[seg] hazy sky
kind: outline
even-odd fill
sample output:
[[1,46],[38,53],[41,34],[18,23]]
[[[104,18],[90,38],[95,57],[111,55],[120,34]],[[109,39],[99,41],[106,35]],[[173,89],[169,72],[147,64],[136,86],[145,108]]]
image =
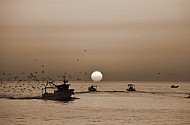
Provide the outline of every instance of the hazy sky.
[[190,0],[0,0],[0,77],[4,78],[3,73],[10,73],[19,75],[23,72],[27,73],[45,70],[45,74],[37,74],[41,77],[50,76],[55,76],[60,75],[66,72],[72,75],[71,81],[79,78],[82,80],[90,80],[90,75],[94,70],[98,70],[102,72],[105,80],[190,80]]

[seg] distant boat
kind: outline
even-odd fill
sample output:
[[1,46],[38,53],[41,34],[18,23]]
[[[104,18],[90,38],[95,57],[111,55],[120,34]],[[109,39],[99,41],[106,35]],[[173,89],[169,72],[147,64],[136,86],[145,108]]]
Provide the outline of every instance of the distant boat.
[[171,88],[178,88],[180,86],[176,85],[171,85]]
[[190,98],[190,93],[189,96],[186,98]]
[[[61,100],[65,101],[63,100],[69,100],[73,98],[70,96],[74,95],[74,89],[69,89],[70,84],[67,84],[68,81],[64,80],[64,84],[58,85],[56,85],[52,82],[47,81],[47,83],[45,87],[45,88],[42,89],[42,99],[51,100]],[[53,93],[49,93],[48,94],[47,89],[53,89],[54,91]]]
[[87,88],[89,89],[87,90],[92,91],[97,91],[97,86],[93,86],[93,85]]
[[136,86],[132,84],[128,84],[128,89],[125,90],[130,91],[136,91],[135,87]]

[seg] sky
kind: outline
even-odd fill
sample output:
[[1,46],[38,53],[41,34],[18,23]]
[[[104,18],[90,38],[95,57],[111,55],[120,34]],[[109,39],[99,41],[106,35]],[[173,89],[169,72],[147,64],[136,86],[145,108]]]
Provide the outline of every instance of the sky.
[[[145,80],[190,80],[190,0],[98,0],[16,0],[0,0],[0,75],[1,79],[12,79],[17,75],[24,79],[28,74],[35,73],[41,78],[49,76],[56,80],[60,79],[59,75],[67,75],[68,80],[91,80],[90,76],[93,71],[101,71],[103,75],[103,80],[107,81],[112,80],[116,81]],[[46,71],[43,73],[40,71]]]

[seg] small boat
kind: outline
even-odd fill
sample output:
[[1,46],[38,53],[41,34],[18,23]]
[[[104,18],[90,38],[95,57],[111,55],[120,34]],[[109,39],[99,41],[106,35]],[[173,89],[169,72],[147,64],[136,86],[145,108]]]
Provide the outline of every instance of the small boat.
[[97,86],[93,86],[93,85],[87,88],[89,89],[87,90],[92,91],[97,91]]
[[136,91],[135,87],[136,86],[132,84],[128,84],[128,89],[125,90],[130,91]]
[[[59,85],[55,85],[52,81],[47,81],[47,83],[45,87],[45,88],[42,89],[42,99],[49,100],[60,100],[64,101],[65,100],[69,100],[73,98],[70,96],[74,95],[74,89],[69,89],[70,84],[67,84],[68,80],[67,82],[64,78],[64,84]],[[51,89],[52,90],[53,88],[53,92],[48,93],[47,90],[47,89]]]
[[176,85],[171,85],[171,88],[178,88],[180,86]]
[[189,96],[186,98],[190,98],[190,93]]

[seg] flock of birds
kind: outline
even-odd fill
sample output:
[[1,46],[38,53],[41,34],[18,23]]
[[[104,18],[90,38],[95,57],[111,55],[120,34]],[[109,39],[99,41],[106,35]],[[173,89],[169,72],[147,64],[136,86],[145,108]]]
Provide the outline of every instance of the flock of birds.
[[[31,73],[27,73],[23,72],[19,75],[21,76],[17,75],[16,76],[11,73],[7,73],[3,72],[2,75],[2,79],[0,79],[0,97],[7,97],[20,96],[25,95],[25,96],[29,94],[29,95],[33,95],[34,94],[34,90],[38,90],[43,88],[45,84],[44,82],[46,79],[46,78],[41,78],[41,80],[38,76],[39,72],[35,71],[37,72]],[[29,83],[32,81],[38,81],[42,81],[42,83],[37,82],[38,83],[36,84]],[[43,70],[42,69],[41,74],[43,74],[46,72]],[[48,80],[51,80],[50,77],[47,77],[47,81]],[[44,68],[44,65],[41,65],[42,68]],[[28,84],[25,84],[26,81],[28,81]],[[36,62],[36,59],[35,60]],[[22,81],[24,82],[21,82]]]
[[[3,79],[6,79],[8,81],[12,80],[20,82],[21,81],[27,81],[22,78],[24,77],[26,73],[24,72],[20,73],[23,75],[17,76],[19,75],[13,76],[13,74],[9,73],[7,73],[3,72],[2,74],[4,78]],[[29,73],[27,76],[28,79],[31,80],[35,81],[39,81],[39,79],[37,77],[38,72],[37,71],[33,73]],[[46,72],[43,70],[40,72],[43,74]],[[42,81],[44,79],[45,81],[45,78],[41,78]],[[2,82],[2,78],[1,80],[0,78],[1,82]],[[41,66],[44,67],[44,65]]]
[[[29,73],[22,72],[19,77],[18,75],[15,76],[14,77],[12,73],[7,73],[3,72],[2,74],[2,78],[0,79],[1,85],[3,80],[6,81],[6,80],[8,81],[15,80],[13,81],[18,81],[19,84],[20,81],[24,81],[28,80],[28,82],[33,81],[42,81],[55,80],[60,79],[57,81],[62,81],[62,79],[70,79],[72,78],[71,74],[66,73],[66,72],[62,75],[58,75],[56,79],[55,76],[53,80],[53,77],[48,76],[46,77],[41,77],[41,78],[38,76],[42,76],[40,75],[45,74],[45,70],[44,69],[45,67],[43,63],[41,66],[41,69],[42,67],[41,71],[37,71]],[[88,75],[87,74],[87,72],[80,72],[80,74]],[[76,80],[80,81],[83,79],[79,78],[76,78]],[[78,62],[81,60],[78,58],[75,60]],[[37,59],[34,59],[34,62],[37,62]],[[85,50],[82,51],[87,52],[86,48]],[[27,75],[27,79],[26,77]],[[25,76],[25,80],[24,78]]]
[[[46,83],[46,81],[52,81],[56,80],[57,81],[61,81],[64,79],[71,79],[72,77],[72,75],[67,73],[66,72],[60,75],[52,77],[48,76],[46,76],[45,66],[43,63],[41,66],[41,70],[39,71],[32,72],[28,73],[24,72],[21,72],[21,74],[13,75],[13,73],[10,73],[2,72],[0,80],[0,97],[12,96],[13,95],[17,95],[19,96],[24,94],[22,93],[34,94],[34,90],[42,90]],[[78,72],[83,75],[87,75],[87,72]],[[76,78],[77,81],[81,81],[83,79],[79,78]],[[78,58],[75,60],[78,62],[81,60]],[[34,59],[35,64],[37,61],[37,59]],[[82,51],[84,51],[84,52],[88,52],[87,51],[86,49]],[[14,85],[10,84],[8,83],[14,83]],[[28,84],[24,84],[27,82],[28,82]],[[41,77],[44,76],[46,77]],[[36,83],[38,84],[33,84]],[[18,82],[15,82],[16,81]],[[35,83],[32,83],[33,82]]]
[[[41,76],[45,76],[45,65],[43,64],[41,65],[41,69],[42,70],[29,73],[23,72],[19,75],[16,75],[16,76],[11,73],[7,73],[3,72],[1,76],[2,76],[0,80],[0,97],[3,96],[3,97],[7,96],[11,96],[11,94],[13,95],[17,95],[19,96],[24,94],[22,93],[27,93],[32,95],[34,94],[34,90],[42,90],[46,83],[46,81],[53,81],[59,79],[58,81],[62,81],[64,79],[71,79],[72,77],[72,75],[65,72],[64,74],[60,75],[57,76],[57,78],[48,76],[44,77],[39,77]],[[3,79],[5,82],[6,80],[10,82],[9,83],[12,81],[17,81],[15,85],[7,84],[8,82],[7,83],[3,83]],[[87,72],[78,72],[83,75],[87,75]],[[79,78],[76,78],[77,81],[81,81],[83,79]],[[77,58],[76,61],[79,62],[80,60],[81,59]],[[34,59],[34,62],[37,62],[37,59]],[[82,51],[84,51],[84,52],[88,52],[87,51],[86,49]],[[27,80],[28,84],[24,84]],[[158,75],[162,74],[159,71]],[[34,80],[34,83],[31,84],[30,82],[33,82]],[[35,82],[37,81],[39,81],[40,82]],[[171,73],[168,74],[171,75]],[[22,81],[24,82],[21,82]],[[35,83],[37,84],[34,84]],[[8,95],[7,94],[8,92]]]
[[[40,78],[39,72],[29,73],[28,74],[24,72],[20,73],[23,74],[19,77],[20,76],[15,76],[12,74],[7,74],[4,72],[1,74],[5,77],[7,77],[7,81],[5,80],[4,82],[1,78],[0,81],[0,97],[13,97],[17,96],[19,97],[24,95],[25,96],[34,95],[34,93],[38,95],[39,95],[41,91],[38,91],[43,89],[46,84],[46,81],[54,81],[55,77],[53,80],[53,78],[48,76],[46,77],[42,77]],[[63,81],[63,79],[71,79],[72,77],[71,75],[65,72],[63,75],[59,75],[56,77],[60,80],[57,81]],[[45,73],[44,69],[42,72],[41,70],[41,74],[43,74]],[[76,79],[79,81],[82,79],[78,78]],[[26,79],[23,79],[23,77],[24,75]],[[88,73],[84,72],[85,75]],[[41,66],[44,67],[44,65]],[[80,73],[82,73],[81,71]],[[27,85],[26,83],[27,81]],[[13,79],[15,80],[12,80]]]
[[[28,79],[30,79],[29,81],[21,79],[18,78],[23,78],[18,76],[13,76],[11,73],[7,74],[4,72],[1,74],[4,76],[12,76],[13,79],[14,77],[14,82],[12,81],[3,82],[1,79],[0,88],[0,97],[13,97],[30,96],[30,95],[33,96],[36,94],[39,95],[41,94],[42,87],[43,89],[46,84],[46,81],[50,80],[52,81],[54,80],[50,77],[41,78],[41,80],[39,80],[38,76],[37,78],[37,74],[40,72],[29,73],[27,76]],[[63,75],[59,75],[56,77],[61,79],[62,80],[58,80],[61,81],[64,79],[69,79],[73,76],[69,75],[71,74],[65,73]],[[42,74],[46,72],[43,69],[41,72]],[[27,73],[23,72],[20,74],[24,75]],[[44,65],[41,65],[41,67],[44,67]],[[77,80],[82,80],[78,78],[77,78]],[[88,73],[84,72],[85,75]],[[9,77],[8,80],[12,78],[10,77]],[[12,82],[14,84],[9,84]],[[28,84],[25,83],[28,82]],[[80,73],[82,73],[81,71]],[[158,74],[160,74],[159,72]],[[16,81],[17,79],[17,83]]]
[[15,97],[28,96],[32,95],[32,97],[34,93],[37,94],[39,94],[39,90],[41,90],[44,86],[47,83],[42,82],[44,83],[30,83],[28,84],[15,82],[10,84],[8,83],[4,83],[0,84],[0,97]]
[[[37,71],[33,73],[28,73],[28,74],[24,72],[22,72],[22,75],[18,76],[19,75],[14,76],[11,74],[2,73],[3,77],[4,78],[0,79],[1,85],[4,79],[4,81],[18,81],[18,83],[22,81],[27,81],[27,79],[29,84],[30,82],[31,81],[42,81],[55,80],[62,81],[64,79],[71,79],[72,77],[72,75],[65,72],[64,74],[60,75],[58,75],[56,79],[54,76],[54,78],[49,76],[45,77],[40,77],[42,73],[43,75],[45,73],[44,69],[42,72],[41,70],[41,73],[37,72]],[[87,75],[87,72],[79,72],[80,74]],[[81,81],[81,78],[76,78],[76,80]],[[43,67],[45,66],[43,65],[42,65]]]

